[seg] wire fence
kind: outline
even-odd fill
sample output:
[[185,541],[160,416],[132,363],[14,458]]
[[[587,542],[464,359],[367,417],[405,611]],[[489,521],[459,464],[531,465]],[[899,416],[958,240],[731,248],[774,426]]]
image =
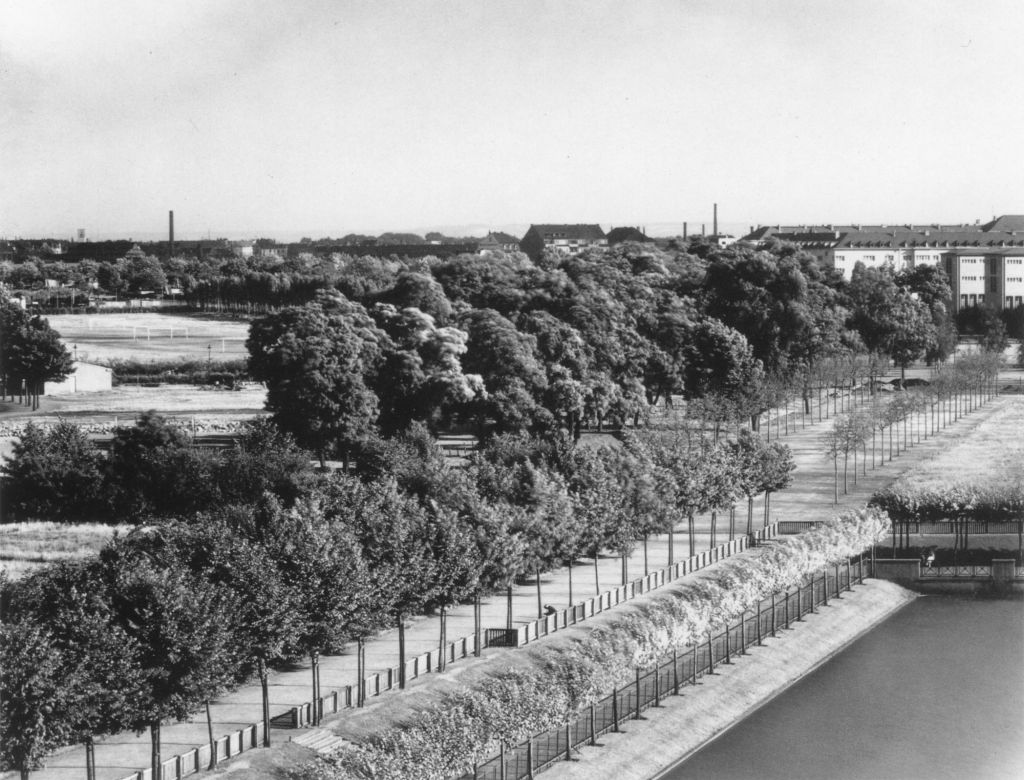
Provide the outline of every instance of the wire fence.
[[802,585],[775,594],[702,643],[663,657],[650,670],[637,669],[635,681],[594,702],[563,726],[533,735],[530,739],[510,747],[501,746],[499,754],[476,766],[473,772],[463,776],[462,780],[518,780],[530,778],[558,761],[572,760],[573,752],[582,746],[595,745],[600,735],[617,731],[625,721],[639,719],[644,710],[658,706],[665,697],[678,694],[686,685],[694,685],[703,675],[712,673],[717,665],[729,664],[746,653],[748,647],[762,644],[765,638],[777,636],[778,632],[790,629],[806,615],[836,599],[870,574],[870,561],[863,554],[817,572]]

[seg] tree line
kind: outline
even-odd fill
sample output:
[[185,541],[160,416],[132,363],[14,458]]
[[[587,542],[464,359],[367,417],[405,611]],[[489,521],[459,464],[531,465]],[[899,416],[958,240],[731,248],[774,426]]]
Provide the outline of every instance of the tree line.
[[368,432],[394,433],[417,421],[434,431],[465,430],[484,438],[499,433],[568,431],[575,438],[584,429],[642,425],[655,407],[672,405],[681,397],[711,418],[731,425],[795,397],[808,402],[817,387],[838,382],[837,368],[863,354],[878,373],[891,361],[904,368],[918,360],[943,361],[955,346],[948,285],[940,268],[926,267],[902,273],[858,267],[848,282],[792,247],[719,249],[698,244],[673,252],[629,244],[567,258],[552,252],[533,262],[521,255],[404,261],[363,257],[340,260],[335,281],[301,306],[287,306],[253,321],[248,342],[250,373],[268,386],[268,408],[283,427],[320,456],[345,460]]
[[[118,515],[141,521],[133,532],[113,539],[94,560],[57,563],[2,588],[3,620],[0,666],[5,694],[0,711],[4,763],[27,772],[57,745],[130,729],[151,731],[154,767],[160,760],[160,723],[187,715],[239,682],[256,676],[265,690],[270,667],[305,655],[317,670],[319,655],[354,645],[363,678],[362,644],[386,626],[399,629],[399,686],[404,686],[404,626],[408,617],[430,611],[439,616],[439,644],[444,645],[446,610],[535,576],[541,613],[540,573],[607,551],[623,556],[622,580],[628,580],[627,556],[649,537],[686,523],[689,555],[695,553],[694,515],[729,511],[747,498],[746,530],[730,521],[729,537],[752,530],[752,496],[783,489],[791,480],[792,460],[787,448],[748,431],[735,440],[707,437],[701,426],[629,433],[620,446],[578,446],[568,435],[540,440],[521,434],[497,434],[461,467],[450,466],[425,427],[418,424],[392,438],[373,437],[363,443],[353,473],[316,473],[308,457],[270,421],[259,421],[226,454],[198,454],[157,416],[146,415],[134,426],[117,432],[100,484],[117,495],[117,471],[134,463],[138,495],[118,497]],[[91,495],[89,473],[67,473],[64,468],[89,456],[71,423],[29,431],[4,471],[23,509],[46,516],[77,496]],[[194,476],[205,459],[215,482],[237,491],[203,494],[203,512],[179,503],[183,494],[208,480]]]

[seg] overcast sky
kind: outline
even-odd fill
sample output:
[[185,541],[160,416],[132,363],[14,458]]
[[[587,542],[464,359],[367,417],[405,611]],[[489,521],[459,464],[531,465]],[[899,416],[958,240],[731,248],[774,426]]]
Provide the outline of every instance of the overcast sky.
[[164,233],[168,209],[175,209],[178,236],[317,236],[441,227],[498,227],[543,222],[660,225],[659,232],[680,233],[682,220],[709,220],[716,200],[723,223],[962,221],[1024,211],[1024,5],[1020,1],[722,0],[536,2],[341,0],[1,0],[0,5],[0,236],[69,236],[80,226],[93,238]]

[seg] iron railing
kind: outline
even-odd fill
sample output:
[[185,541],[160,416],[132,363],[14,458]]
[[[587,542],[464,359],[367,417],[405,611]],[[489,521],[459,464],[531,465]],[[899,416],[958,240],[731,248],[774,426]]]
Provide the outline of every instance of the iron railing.
[[462,780],[519,780],[529,778],[558,761],[571,760],[574,750],[586,745],[593,745],[602,734],[615,731],[626,721],[639,718],[642,711],[660,704],[661,699],[678,693],[683,686],[695,684],[701,676],[713,672],[716,665],[729,664],[744,654],[749,646],[762,644],[764,639],[789,628],[819,606],[837,598],[870,575],[870,560],[862,555],[818,572],[802,585],[778,593],[760,603],[734,623],[699,644],[663,657],[648,670],[638,670],[633,682],[582,708],[576,716],[563,726],[539,733],[516,745],[502,746],[498,754],[474,767]]
[[922,566],[920,572],[920,578],[970,578],[975,579],[992,577],[992,565],[962,565],[960,566],[931,566],[933,567]]

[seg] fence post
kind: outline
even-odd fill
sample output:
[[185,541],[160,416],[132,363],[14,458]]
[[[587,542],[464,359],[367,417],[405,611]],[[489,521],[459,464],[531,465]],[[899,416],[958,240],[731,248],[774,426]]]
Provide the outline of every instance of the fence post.
[[823,572],[823,605],[827,607],[828,605],[828,591],[827,572],[826,568]]
[[656,659],[654,666],[654,684],[655,692],[654,707],[660,707],[660,671],[658,663]]
[[757,618],[756,622],[757,628],[757,640],[758,646],[763,646],[762,635],[761,621],[762,611],[762,604],[760,598],[757,603]]
[[840,566],[838,562],[835,565],[836,590],[835,597],[837,599],[841,599],[841,583],[840,581],[841,577],[840,570]]
[[724,664],[731,664],[731,657],[730,644],[731,646],[730,628],[727,621],[725,627],[726,648],[725,659]]
[[797,619],[796,617],[797,622],[802,622],[802,585],[798,585],[797,592]]
[[712,636],[710,630],[708,636],[708,645],[709,655],[708,670],[708,674],[714,674],[714,652]]
[[501,742],[499,756],[500,761],[499,780],[506,780],[506,762],[504,742]]
[[787,588],[785,596],[784,616],[785,622],[785,629],[789,630],[790,626],[790,620],[789,607],[790,595]]
[[740,618],[740,631],[741,635],[740,652],[741,656],[746,654],[746,630],[745,626],[746,622],[745,617],[745,610],[742,610]]
[[636,702],[635,719],[639,721],[641,708],[640,707],[641,686],[640,677],[640,670],[638,666],[635,675],[635,686]]
[[590,719],[590,746],[596,746],[596,710],[595,705],[592,701],[590,705],[589,721]]
[[864,559],[863,551],[859,556],[858,566],[859,584],[863,585]]
[[565,729],[566,742],[566,746],[565,761],[571,761],[571,747],[572,749],[571,741],[570,724],[566,722]]
[[613,731],[619,733],[618,697],[618,691],[617,687],[613,687],[612,697]]
[[674,694],[679,696],[679,685],[678,662],[678,651],[673,647],[673,674]]
[[527,753],[528,773],[528,777],[531,780],[534,778],[533,755],[533,739],[531,736],[527,743]]
[[776,594],[773,592],[771,595],[771,635],[774,639],[776,636]]
[[697,678],[697,647],[695,644],[691,651],[692,656],[691,660],[692,674],[692,684],[696,686]]
[[847,565],[847,592],[852,591],[852,565],[851,558],[848,556],[846,561]]

